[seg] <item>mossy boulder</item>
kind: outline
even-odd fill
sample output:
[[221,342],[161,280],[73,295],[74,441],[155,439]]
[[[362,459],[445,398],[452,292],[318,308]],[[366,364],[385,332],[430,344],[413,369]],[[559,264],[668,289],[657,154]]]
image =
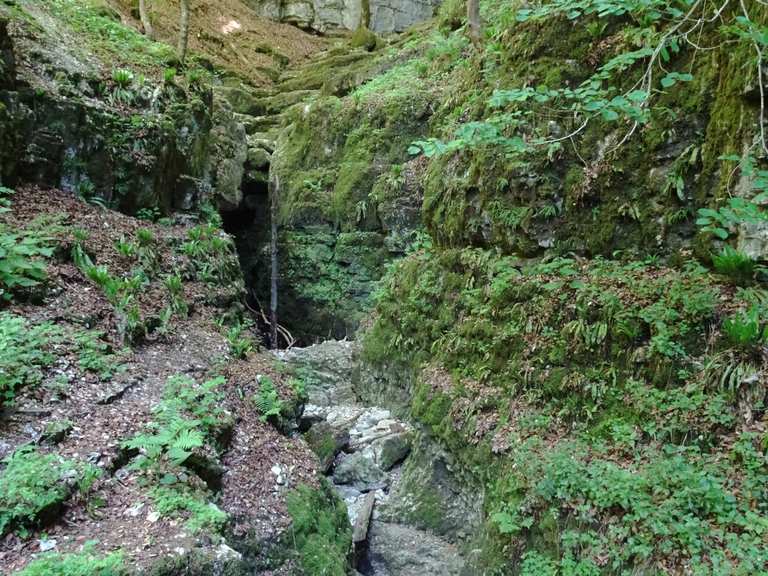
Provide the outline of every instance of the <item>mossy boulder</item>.
[[375,33],[368,29],[367,27],[362,26],[357,28],[357,29],[352,36],[350,41],[352,46],[358,48],[363,48],[369,51],[375,50],[378,40],[378,38]]

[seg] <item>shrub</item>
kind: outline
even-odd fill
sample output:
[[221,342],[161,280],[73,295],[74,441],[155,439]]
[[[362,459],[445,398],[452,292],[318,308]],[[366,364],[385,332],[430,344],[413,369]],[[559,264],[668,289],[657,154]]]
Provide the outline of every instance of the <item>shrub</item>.
[[18,389],[24,386],[41,384],[43,377],[43,369],[54,363],[55,357],[50,351],[52,346],[60,342],[62,335],[59,329],[49,323],[33,325],[21,317],[8,313],[0,313],[0,403],[9,402],[13,400]]

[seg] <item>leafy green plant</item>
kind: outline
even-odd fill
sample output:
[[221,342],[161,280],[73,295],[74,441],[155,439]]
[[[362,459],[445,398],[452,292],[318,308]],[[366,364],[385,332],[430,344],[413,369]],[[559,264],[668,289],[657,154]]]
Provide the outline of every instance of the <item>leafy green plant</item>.
[[17,450],[3,460],[5,468],[0,476],[0,535],[17,528],[22,531],[40,521],[45,515],[53,513],[72,493],[72,479],[78,477],[77,467],[75,463],[62,459],[55,455],[39,453],[35,447],[26,447]]
[[221,388],[226,382],[225,377],[216,377],[199,384],[189,377],[177,375],[168,379],[164,391],[164,402],[175,406],[176,410],[186,412],[199,420],[207,434],[221,426],[223,421],[228,420],[229,416],[222,406],[224,398]]
[[167,84],[173,83],[178,73],[177,69],[172,68],[165,69],[163,74],[164,82]]
[[256,348],[252,337],[247,333],[251,326],[245,322],[239,322],[227,329],[226,336],[232,356],[236,358],[243,359],[247,357]]
[[227,236],[216,226],[212,224],[203,224],[189,230],[187,241],[181,245],[180,251],[189,258],[192,269],[199,280],[206,282],[226,282],[236,278],[239,273],[232,240]]
[[259,379],[259,390],[258,394],[254,396],[253,400],[259,413],[261,414],[260,418],[264,423],[270,418],[280,417],[284,407],[284,402],[281,400],[273,382],[269,377],[261,376]]
[[768,335],[761,327],[760,309],[755,305],[747,311],[739,313],[725,320],[722,325],[723,331],[727,338],[733,345],[741,347],[748,347],[759,343],[765,340]]
[[115,278],[106,266],[95,266],[80,242],[73,247],[72,256],[76,266],[82,271],[85,276],[101,288],[106,298],[114,307],[117,313],[118,321],[118,331],[125,342],[130,343],[141,333],[143,326],[138,305],[135,302],[137,292],[149,281],[141,269],[136,271],[131,277],[125,279]]
[[303,401],[308,398],[307,393],[307,388],[305,380],[297,377],[293,377],[288,380],[289,387],[293,390],[296,397],[299,401]]
[[155,488],[152,492],[152,496],[156,509],[161,516],[166,517],[182,512],[187,514],[186,526],[194,533],[203,532],[220,532],[228,520],[228,515],[214,504],[205,500],[205,494],[194,491],[185,485],[176,485],[174,486],[162,486]]
[[16,191],[6,187],[0,186],[0,214],[10,212],[12,203],[10,198]]
[[206,440],[217,427],[221,426],[227,416],[221,405],[222,397],[218,389],[224,382],[223,378],[212,379],[198,386],[192,378],[177,376],[169,379],[164,391],[163,401],[153,410],[154,420],[147,425],[146,431],[123,443],[125,447],[143,452],[137,462],[137,467],[146,468],[156,466],[166,461],[174,466],[180,466],[192,455],[192,451],[205,445]]
[[492,514],[491,519],[501,534],[510,535],[517,534],[524,528],[530,528],[533,522],[533,518],[521,518],[516,510],[502,510]]
[[729,278],[736,284],[742,286],[749,284],[753,281],[757,263],[752,258],[730,246],[726,245],[721,252],[713,257],[713,264],[715,271]]
[[123,443],[125,447],[142,451],[141,457],[137,462],[137,467],[148,467],[153,463],[162,459],[167,459],[171,464],[180,466],[190,457],[194,449],[203,447],[205,438],[200,426],[200,420],[187,418],[171,407],[163,405],[155,413],[156,420],[147,425],[147,431],[137,435]]
[[54,254],[49,239],[34,233],[15,231],[0,222],[0,299],[8,301],[12,298],[13,293],[21,289],[27,289],[38,285],[46,279],[46,267],[44,259],[49,258]]
[[131,89],[135,80],[135,76],[130,70],[124,69],[117,69],[112,71],[112,79],[115,84],[115,87],[112,93],[111,98],[114,103],[123,104],[131,104],[135,98],[135,94]]
[[158,207],[154,207],[150,208],[142,208],[137,211],[135,217],[140,220],[151,222],[156,222],[162,217],[162,213]]
[[82,330],[75,335],[75,340],[79,358],[78,364],[81,369],[98,375],[101,380],[105,381],[111,379],[116,373],[120,372],[123,368],[119,363],[119,359],[118,355],[114,353],[111,346],[103,340],[103,333],[94,331]]
[[709,208],[699,209],[696,224],[701,227],[702,232],[708,232],[723,240],[728,239],[742,225],[758,224],[768,220],[768,213],[760,207],[768,198],[768,171],[757,169],[757,160],[749,155],[743,158],[739,156],[723,156],[721,160],[733,162],[738,162],[743,176],[750,179],[754,196],[750,198],[739,196],[729,197],[725,205],[715,209]]
[[87,545],[82,552],[70,554],[49,553],[45,554],[31,562],[27,567],[17,573],[17,576],[124,576],[128,573],[122,552],[114,552],[104,556],[96,554],[93,550],[93,546]]
[[21,317],[3,311],[0,315],[0,403],[8,403],[12,401],[20,387],[37,385],[42,382],[45,368],[53,364],[56,358],[52,349],[64,339],[61,331],[51,323],[32,324]]
[[189,309],[184,297],[184,290],[182,278],[179,274],[167,275],[164,281],[165,286],[168,291],[170,299],[170,308],[172,312],[181,316],[187,316]]
[[123,256],[127,258],[134,258],[136,255],[136,245],[132,242],[127,241],[123,236],[116,242],[115,246],[118,252]]

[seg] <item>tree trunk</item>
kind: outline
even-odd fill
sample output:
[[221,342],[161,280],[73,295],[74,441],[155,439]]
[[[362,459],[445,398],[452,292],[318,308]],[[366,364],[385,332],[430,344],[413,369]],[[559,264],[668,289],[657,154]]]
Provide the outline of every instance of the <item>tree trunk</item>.
[[481,45],[481,40],[482,32],[481,27],[480,4],[480,0],[467,0],[467,20],[469,25],[470,37],[473,44],[478,49]]
[[147,0],[139,0],[139,10],[140,18],[142,25],[144,29],[144,33],[149,39],[154,40],[154,33],[147,5]]
[[278,296],[279,274],[278,231],[278,216],[280,185],[279,178],[276,174],[270,181],[270,204],[271,238],[270,244],[271,254],[271,277],[270,300],[270,343],[272,349],[279,349],[278,332]]
[[361,0],[361,16],[360,27],[367,29],[370,27],[371,23],[370,21],[371,19],[370,0]]
[[189,4],[190,0],[180,0],[181,8],[180,26],[178,46],[178,56],[181,63],[183,64],[186,58],[188,46],[190,11],[190,6]]

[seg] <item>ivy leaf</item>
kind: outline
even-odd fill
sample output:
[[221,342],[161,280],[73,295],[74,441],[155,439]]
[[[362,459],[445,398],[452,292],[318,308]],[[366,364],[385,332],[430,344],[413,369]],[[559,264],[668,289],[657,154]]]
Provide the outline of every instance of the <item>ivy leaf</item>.
[[604,120],[609,121],[614,121],[618,119],[619,119],[619,114],[615,111],[609,108],[606,108],[602,110],[602,116]]
[[675,76],[671,74],[668,74],[668,75],[661,79],[661,84],[664,88],[668,88],[676,84],[677,80]]
[[605,101],[599,100],[593,100],[587,102],[584,106],[584,111],[597,111],[602,109],[605,105]]
[[533,10],[527,9],[523,9],[518,11],[516,15],[516,19],[521,22],[523,22],[527,20],[531,17],[532,11]]

